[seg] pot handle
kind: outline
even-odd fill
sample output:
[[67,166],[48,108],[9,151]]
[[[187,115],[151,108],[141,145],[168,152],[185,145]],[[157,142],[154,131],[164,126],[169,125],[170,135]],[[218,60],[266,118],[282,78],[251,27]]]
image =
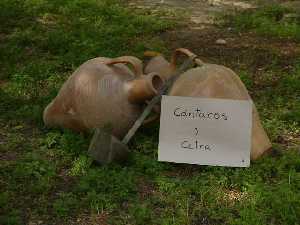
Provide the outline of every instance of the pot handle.
[[143,72],[143,65],[141,60],[133,56],[122,56],[120,57],[114,58],[105,63],[107,64],[105,65],[112,65],[120,63],[130,64],[132,66],[133,70],[134,73],[136,77],[138,77],[142,76]]
[[198,66],[202,66],[204,63],[203,61],[198,58],[198,56],[189,50],[185,48],[179,48],[175,50],[172,55],[171,60],[171,66],[175,68],[176,68],[177,60],[177,59],[180,54],[182,54],[188,57],[189,58],[194,58],[195,62]]

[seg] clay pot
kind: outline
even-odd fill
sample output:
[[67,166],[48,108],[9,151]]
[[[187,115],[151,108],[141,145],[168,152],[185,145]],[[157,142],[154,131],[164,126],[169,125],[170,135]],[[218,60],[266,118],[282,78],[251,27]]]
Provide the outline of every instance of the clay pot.
[[[230,69],[223,66],[212,64],[203,63],[201,60],[197,59],[196,63],[200,66],[191,69],[182,74],[176,81],[169,92],[169,95],[176,96],[198,97],[215,98],[242,100],[248,100],[252,101],[245,86],[237,75]],[[254,160],[259,158],[266,151],[271,148],[271,143],[265,131],[262,126],[258,113],[254,104],[253,105],[252,135],[251,152],[251,159]],[[176,59],[179,53],[183,53],[189,57],[195,55],[186,49],[177,49],[172,57],[171,63],[168,64],[168,68],[163,68],[166,63],[161,63],[164,61],[156,57],[153,58],[147,66],[147,72],[152,72],[165,73],[160,75],[167,79],[176,66]],[[156,65],[155,62],[159,62]]]
[[[142,62],[137,58],[130,56],[126,56],[113,59],[99,57],[90,60],[81,65],[68,79],[63,85],[55,99],[45,108],[43,116],[44,121],[47,126],[57,126],[72,129],[76,131],[84,131],[98,127],[108,127],[114,136],[122,138],[130,128],[141,113],[144,106],[142,103],[156,95],[163,82],[159,75],[152,73],[146,76],[142,74]],[[130,64],[133,70],[132,72],[125,64]]]

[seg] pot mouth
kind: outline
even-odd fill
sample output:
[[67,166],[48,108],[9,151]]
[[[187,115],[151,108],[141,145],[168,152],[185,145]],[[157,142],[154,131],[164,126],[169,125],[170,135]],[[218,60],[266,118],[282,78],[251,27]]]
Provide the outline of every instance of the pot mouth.
[[161,78],[159,74],[155,73],[151,73],[147,75],[146,75],[148,79],[148,83],[147,81],[148,86],[155,95],[157,95],[164,84],[164,82],[162,78]]

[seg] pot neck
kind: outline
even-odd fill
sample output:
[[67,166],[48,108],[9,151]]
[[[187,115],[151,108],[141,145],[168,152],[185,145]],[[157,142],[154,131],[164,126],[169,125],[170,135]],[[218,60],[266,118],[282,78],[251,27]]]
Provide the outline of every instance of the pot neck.
[[159,75],[154,73],[150,74],[141,76],[141,77],[126,82],[125,86],[125,90],[126,90],[129,102],[134,103],[143,103],[147,100],[149,100],[158,94],[159,89],[163,86],[163,81]]

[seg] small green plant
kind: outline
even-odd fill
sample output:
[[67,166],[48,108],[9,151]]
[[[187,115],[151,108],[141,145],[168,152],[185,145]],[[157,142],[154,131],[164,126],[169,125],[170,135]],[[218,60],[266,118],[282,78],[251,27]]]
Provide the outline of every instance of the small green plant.
[[6,191],[2,193],[0,193],[0,210],[4,210],[3,211],[8,208],[9,204],[9,193],[10,192]]
[[82,176],[86,174],[92,163],[92,159],[86,156],[82,155],[80,155],[73,163],[72,167],[69,172],[70,175],[73,176]]
[[145,204],[141,204],[138,202],[134,202],[130,208],[129,207],[129,211],[133,218],[135,222],[135,224],[139,225],[143,225],[146,223],[150,223],[152,218],[152,213],[151,206],[148,206],[150,205],[143,203]]
[[78,156],[79,154],[87,151],[88,147],[88,139],[86,136],[75,133],[69,130],[64,130],[64,132],[61,137],[59,141],[60,147],[63,151],[67,152],[74,156]]
[[78,201],[74,195],[70,193],[61,193],[58,199],[54,201],[53,205],[53,209],[56,215],[60,217],[65,217],[71,214],[74,214],[76,209],[78,208],[80,203]]
[[23,181],[22,187],[23,186],[25,192],[43,193],[47,192],[52,186],[52,181],[56,174],[54,165],[43,159],[41,159],[39,155],[35,153],[28,153],[24,159],[20,160],[13,172],[14,177]]

